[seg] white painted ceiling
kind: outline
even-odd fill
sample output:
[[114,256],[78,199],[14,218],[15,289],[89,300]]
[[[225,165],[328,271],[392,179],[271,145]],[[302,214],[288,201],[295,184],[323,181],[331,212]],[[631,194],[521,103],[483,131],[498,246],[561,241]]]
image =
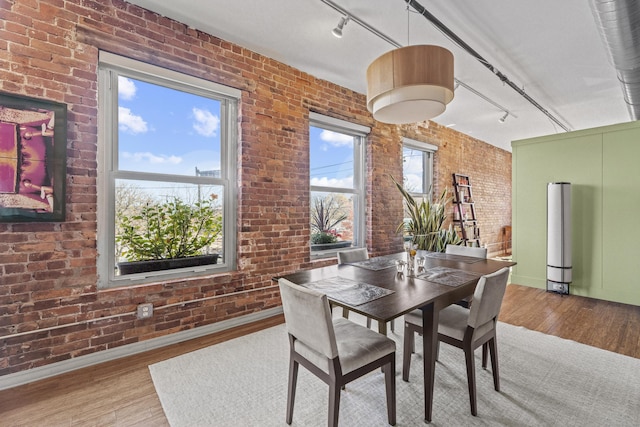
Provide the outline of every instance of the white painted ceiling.
[[[587,0],[418,0],[422,5],[539,104],[571,130],[576,130],[630,121],[620,86]],[[366,94],[366,69],[372,60],[395,47],[352,21],[345,26],[341,40],[330,34],[342,15],[320,0],[128,0],[133,3],[292,66],[319,78],[327,80],[361,93]],[[415,44],[436,44],[451,49],[455,59],[455,77],[512,113],[502,124],[498,119],[504,114],[500,109],[463,87],[458,87],[446,111],[434,121],[509,151],[512,140],[565,132],[476,60],[448,39],[421,15],[407,11],[405,0],[332,0],[337,5],[402,45]]]

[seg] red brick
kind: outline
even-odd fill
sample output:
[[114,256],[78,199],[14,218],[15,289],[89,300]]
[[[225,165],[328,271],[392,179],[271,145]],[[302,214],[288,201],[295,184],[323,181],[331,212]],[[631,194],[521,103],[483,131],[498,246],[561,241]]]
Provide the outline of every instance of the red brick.
[[[366,96],[324,81],[233,44],[145,10],[123,0],[63,0],[8,2],[2,0],[4,21],[0,34],[0,87],[3,91],[66,103],[68,112],[66,222],[57,223],[16,223],[0,224],[0,332],[34,330],[63,323],[83,323],[3,341],[7,357],[0,357],[0,375],[23,370],[248,314],[280,305],[278,290],[271,287],[271,277],[305,268],[336,263],[333,259],[310,262],[308,249],[309,219],[308,170],[308,118],[310,110],[372,127],[366,146],[367,171],[366,244],[375,256],[401,250],[402,243],[394,228],[402,218],[402,198],[387,175],[402,176],[401,141],[402,135],[438,146],[434,176],[436,193],[451,185],[452,171],[472,176],[483,238],[490,244],[499,238],[501,227],[510,223],[511,154],[433,123],[398,127],[375,122],[366,109]],[[238,200],[238,272],[112,289],[97,289],[97,192],[98,123],[97,60],[101,49],[241,89]],[[138,303],[152,302],[157,311],[151,319],[137,320],[133,314]],[[195,299],[216,295],[220,299],[191,303]],[[266,288],[228,297],[223,295],[262,287]],[[164,309],[164,305],[182,302],[186,304]],[[117,318],[94,320],[120,314]]]

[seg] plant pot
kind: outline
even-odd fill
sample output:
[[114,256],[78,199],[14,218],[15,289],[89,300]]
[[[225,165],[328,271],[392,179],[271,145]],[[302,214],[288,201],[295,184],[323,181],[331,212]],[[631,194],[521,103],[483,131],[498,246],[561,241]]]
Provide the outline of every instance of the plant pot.
[[311,251],[320,251],[336,249],[351,247],[352,243],[352,241],[340,241],[340,242],[320,244],[311,244]]
[[124,275],[180,268],[199,266],[212,264],[216,264],[219,256],[219,254],[211,254],[207,255],[204,255],[182,258],[137,261],[127,262],[122,262],[117,264],[121,276]]

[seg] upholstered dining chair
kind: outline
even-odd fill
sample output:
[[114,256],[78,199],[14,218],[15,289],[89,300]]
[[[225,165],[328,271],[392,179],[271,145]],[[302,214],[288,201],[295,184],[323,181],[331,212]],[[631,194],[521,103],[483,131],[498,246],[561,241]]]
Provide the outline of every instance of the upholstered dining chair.
[[448,244],[445,249],[445,253],[450,254],[458,255],[467,256],[478,258],[487,258],[487,248],[481,247],[474,247],[459,245],[454,245]]
[[[337,252],[337,256],[338,264],[343,264],[350,263],[367,260],[369,257],[368,250],[365,248],[356,248]],[[343,317],[348,318],[349,314],[349,310],[343,307]],[[367,317],[366,322],[368,328],[370,328],[372,323],[370,318]],[[394,321],[391,321],[391,330],[395,332],[395,325]]]
[[329,386],[329,403],[328,426],[337,426],[338,422],[341,388],[348,383],[374,370],[382,368],[385,378],[388,423],[394,426],[396,422],[395,351],[395,342],[383,335],[343,318],[332,319],[331,313],[326,295],[295,284],[285,279],[280,279],[279,284],[286,326],[290,344],[290,355],[286,420],[287,424],[292,424],[298,368],[301,364]]
[[356,248],[354,249],[345,250],[337,252],[337,256],[338,264],[350,263],[355,262],[369,260],[369,256],[367,248]]
[[[337,252],[337,260],[339,265],[347,263],[369,260],[369,256],[367,248],[356,248]],[[343,308],[343,317],[348,318],[349,314],[349,310],[347,308]],[[371,327],[371,319],[367,317],[367,327]]]
[[[458,245],[454,245],[448,244],[445,249],[445,253],[448,254],[458,255],[486,259],[487,257],[487,248],[477,247],[473,247]],[[457,304],[466,308],[470,307],[472,300],[472,295],[464,298],[456,303]]]
[[[369,256],[367,248],[356,248],[337,252],[337,257],[338,265],[343,264],[368,260]],[[342,308],[344,318],[349,318],[349,310],[346,308]],[[367,317],[367,327],[371,327],[371,319]]]
[[[504,268],[494,273],[482,276],[479,280],[474,293],[474,302],[469,310],[457,305],[448,306],[439,312],[438,343],[444,342],[464,350],[465,355],[471,411],[472,415],[477,416],[477,406],[474,350],[483,345],[482,363],[483,368],[487,367],[486,343],[490,351],[494,386],[496,391],[500,391],[496,331],[497,319],[505,292],[509,274],[509,268]],[[415,333],[422,333],[422,316],[412,312],[405,316],[403,355],[403,380],[408,381],[409,376],[412,348],[414,348]]]

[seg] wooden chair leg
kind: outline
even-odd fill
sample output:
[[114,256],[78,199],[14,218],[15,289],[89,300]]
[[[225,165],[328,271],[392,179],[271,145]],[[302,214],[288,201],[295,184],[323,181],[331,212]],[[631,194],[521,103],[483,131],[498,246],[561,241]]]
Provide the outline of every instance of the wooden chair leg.
[[491,356],[492,368],[494,384],[495,391],[500,391],[499,368],[498,360],[497,345],[496,339],[494,336],[488,343]]
[[341,386],[334,382],[329,385],[329,401],[328,424],[329,427],[337,427],[338,425],[339,410],[340,402]]
[[410,367],[412,350],[414,346],[415,337],[413,331],[411,330],[405,325],[404,331],[403,346],[403,360],[402,377],[403,381],[408,382],[409,378]]
[[393,426],[396,425],[396,395],[395,372],[395,356],[393,356],[392,360],[389,364],[384,367],[386,395],[387,403],[388,419],[388,423]]
[[475,369],[474,354],[473,350],[469,345],[465,345],[464,351],[465,355],[467,371],[468,383],[469,394],[470,400],[471,412],[473,416],[477,415],[476,383],[475,374]]
[[290,359],[289,371],[288,390],[287,404],[286,415],[286,423],[290,425],[292,422],[293,411],[295,398],[297,378],[299,364],[293,360],[292,356]]
[[487,358],[488,344],[486,343],[482,345],[482,365],[483,369],[486,369],[487,367]]

